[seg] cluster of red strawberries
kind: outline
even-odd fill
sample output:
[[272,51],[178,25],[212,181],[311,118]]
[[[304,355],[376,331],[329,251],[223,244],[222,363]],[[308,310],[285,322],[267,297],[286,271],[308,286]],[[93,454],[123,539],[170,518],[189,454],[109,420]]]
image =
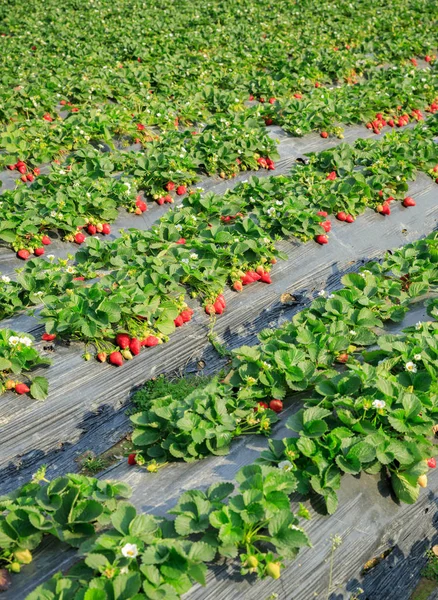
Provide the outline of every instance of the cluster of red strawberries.
[[277,399],[273,399],[269,402],[269,406],[266,402],[261,401],[257,403],[257,405],[254,409],[255,412],[257,412],[265,410],[269,408],[270,409],[277,413],[280,413],[283,409],[283,403],[281,400]]
[[[243,287],[257,281],[260,281],[264,283],[271,284],[272,282],[270,274],[263,266],[259,265],[255,271],[250,270],[240,276],[240,281],[238,280],[233,283],[233,289],[238,292],[242,291]],[[275,264],[276,260],[275,258],[271,260],[271,264]]]
[[215,300],[211,303],[206,304],[205,308],[205,312],[210,315],[219,314],[219,315],[223,313],[226,307],[226,302],[224,296],[220,293]]
[[50,245],[52,241],[48,235],[43,235],[40,240],[42,245],[38,247],[34,248],[28,249],[23,248],[17,251],[17,257],[23,260],[27,260],[32,254],[36,256],[42,256],[45,252],[43,246]]
[[273,170],[275,169],[275,165],[273,161],[268,157],[258,157],[257,162],[261,168],[264,168],[268,170]]
[[135,214],[140,215],[144,212],[148,211],[147,210],[147,206],[146,202],[142,199],[140,195],[139,194],[136,198],[135,205],[136,205]]
[[[382,113],[377,113],[374,120],[366,124],[366,127],[371,130],[372,129],[375,134],[379,134],[384,126],[396,127],[404,127],[409,123],[411,119],[415,119],[416,121],[420,121],[424,119],[422,112],[418,109],[413,109],[410,115],[404,113],[398,117],[394,116],[387,119],[384,118]],[[402,106],[398,106],[396,111],[401,111]]]
[[[94,224],[89,222],[85,227],[89,235],[95,235],[96,233],[100,233],[104,235],[109,235],[111,232],[111,226],[107,223],[98,223]],[[73,236],[66,236],[66,241],[73,241],[79,245],[83,243],[86,239],[85,234],[81,231],[82,227],[78,227],[79,231]]]
[[34,168],[32,172],[29,172],[25,162],[20,160],[16,163],[8,166],[7,168],[12,171],[17,170],[21,175],[20,179],[24,182],[33,182],[36,176],[40,175],[40,170],[38,167]]
[[192,318],[194,311],[191,309],[187,307],[174,319],[174,323],[176,327],[181,327],[184,323],[189,322]]
[[[393,200],[394,202],[394,197],[390,196],[388,198],[376,207],[376,212],[388,217],[391,213],[390,204]],[[416,206],[415,200],[411,196],[407,196],[402,203],[405,208]],[[384,196],[382,189],[379,193],[380,198]]]

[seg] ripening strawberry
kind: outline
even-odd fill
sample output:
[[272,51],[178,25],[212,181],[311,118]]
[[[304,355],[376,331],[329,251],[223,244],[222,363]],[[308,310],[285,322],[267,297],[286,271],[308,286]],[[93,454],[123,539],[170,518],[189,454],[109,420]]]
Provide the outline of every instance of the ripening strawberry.
[[89,224],[87,227],[87,232],[91,235],[95,235],[97,231],[96,226],[93,224]]
[[314,87],[316,88],[318,88],[322,85],[318,82],[315,82]]
[[328,133],[326,131],[322,131],[320,134],[321,137],[325,139],[328,138]]
[[277,399],[274,399],[270,401],[269,406],[270,409],[277,413],[280,413],[283,409],[283,403],[281,400]]
[[251,94],[248,99],[249,101],[253,101],[254,100],[254,96]]
[[315,240],[318,244],[323,245],[328,244],[328,237],[325,235],[316,235],[315,238]]
[[39,176],[41,171],[40,170],[38,167],[35,167],[33,171],[33,172],[35,176]]
[[123,358],[121,353],[117,351],[115,351],[109,354],[109,362],[114,365],[117,366],[122,366],[123,364]]
[[318,216],[327,217],[328,215],[329,214],[325,211],[321,210],[322,211],[318,211],[317,214]]
[[136,356],[140,353],[141,349],[141,345],[140,340],[136,338],[132,338],[130,341],[129,345],[129,349],[131,353],[135,356]]
[[258,265],[256,269],[256,273],[260,275],[261,276],[263,275],[265,271],[262,265]]
[[254,406],[254,411],[256,412],[260,410],[263,410],[261,411],[268,409],[268,404],[265,402],[261,401],[260,400],[255,408]]
[[111,229],[109,224],[108,223],[104,223],[102,226],[102,234],[107,235],[109,235],[111,233]]
[[130,453],[127,460],[128,464],[128,465],[133,466],[137,464],[136,458],[136,454],[135,453]]
[[347,217],[347,214],[343,211],[341,211],[337,213],[336,218],[340,221],[346,221]]
[[409,196],[405,198],[403,202],[403,206],[407,207],[411,207],[416,206],[416,204],[415,200],[411,197],[409,197]]
[[181,327],[184,323],[184,321],[181,315],[179,315],[174,319],[174,323],[175,327]]
[[302,94],[300,93],[295,93],[293,94],[294,98],[299,99],[303,98],[302,97]]
[[41,256],[43,255],[45,251],[44,252],[44,248],[40,247],[41,248],[36,248],[34,251],[35,256]]
[[26,183],[27,181],[27,177],[26,175],[22,175],[20,178],[22,182]]
[[30,389],[26,384],[22,383],[19,383],[15,385],[15,390],[18,394],[22,395],[23,394],[27,394],[30,390]]
[[337,361],[338,362],[344,364],[348,361],[349,357],[350,356],[346,353],[342,353],[338,355],[336,359]]
[[328,174],[327,173],[326,179],[332,181],[336,179],[337,177],[337,175],[336,171],[333,171]]
[[212,315],[216,313],[215,308],[213,304],[207,304],[205,307],[205,312],[210,315]]
[[233,284],[233,289],[238,292],[241,292],[243,288],[242,283],[241,281],[235,281]]
[[23,260],[27,260],[30,257],[31,253],[26,249],[22,249],[17,252],[17,256]]
[[129,335],[125,333],[120,333],[116,335],[116,343],[119,348],[124,349],[129,348],[130,342],[131,339]]
[[[220,315],[221,314],[224,312],[225,307],[222,302],[221,302],[218,300],[217,299],[213,305],[214,311],[215,313]],[[209,314],[211,314],[210,312]]]
[[61,100],[60,103],[60,105],[65,106],[67,103],[67,101],[65,100]]
[[165,189],[168,191],[173,191],[175,188],[175,183],[171,181],[170,181],[166,184]]
[[427,460],[427,464],[429,468],[436,468],[437,462],[436,464],[436,459],[433,457],[432,457]]
[[96,355],[97,360],[103,363],[104,362],[106,362],[107,356],[106,352],[102,352],[104,351],[100,352]]
[[181,317],[184,323],[190,321],[192,317],[193,313],[193,312],[191,309],[187,308],[181,312],[179,316]]
[[410,61],[416,68],[418,66],[418,62],[417,62],[416,58],[411,58]]
[[150,335],[144,341],[143,345],[144,345],[147,347],[153,347],[159,344],[160,343],[158,338],[156,336]]
[[42,336],[41,340],[42,339],[44,341],[52,341],[57,338],[56,334],[50,334],[45,332]]
[[353,216],[351,215],[347,215],[345,221],[348,223],[353,223],[355,220]]
[[169,194],[168,194],[163,197],[164,203],[173,203],[174,201],[171,195]]
[[187,190],[186,186],[182,185],[181,185],[177,187],[176,192],[177,195],[182,195],[186,194]]
[[330,232],[331,228],[331,223],[328,219],[327,221],[321,222],[320,224],[322,228],[323,228],[325,232]]
[[79,232],[75,234],[74,239],[75,242],[80,245],[81,244],[85,241],[86,237],[82,232]]
[[97,223],[96,225],[96,229],[98,233],[102,233],[103,229],[103,224],[101,223]]
[[424,474],[419,476],[417,482],[420,487],[425,488],[427,487],[428,481],[427,475]]
[[135,203],[137,208],[139,209],[141,213],[147,211],[147,203],[142,200],[138,198]]

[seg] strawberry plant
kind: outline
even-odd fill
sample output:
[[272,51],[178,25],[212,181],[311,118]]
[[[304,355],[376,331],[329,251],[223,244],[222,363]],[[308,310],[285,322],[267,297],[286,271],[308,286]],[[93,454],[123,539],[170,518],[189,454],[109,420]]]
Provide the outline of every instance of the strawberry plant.
[[[0,395],[7,390],[11,390],[20,395],[28,394],[33,398],[39,400],[43,400],[47,397],[48,391],[48,383],[46,378],[39,376],[31,376],[31,371],[37,367],[50,365],[51,361],[42,357],[38,351],[33,347],[34,339],[28,334],[18,333],[8,329],[0,329]],[[26,378],[30,385],[20,380],[23,374]]]

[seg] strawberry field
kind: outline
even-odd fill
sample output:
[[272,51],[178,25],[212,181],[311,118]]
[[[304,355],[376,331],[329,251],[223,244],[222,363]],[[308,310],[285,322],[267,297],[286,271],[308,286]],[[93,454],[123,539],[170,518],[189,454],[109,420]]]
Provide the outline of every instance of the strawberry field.
[[438,135],[437,6],[425,0],[361,1],[230,2],[107,0],[16,3],[0,6],[0,519],[0,590],[6,600],[244,600],[431,600],[437,592],[428,551],[437,544],[435,447],[438,428]]

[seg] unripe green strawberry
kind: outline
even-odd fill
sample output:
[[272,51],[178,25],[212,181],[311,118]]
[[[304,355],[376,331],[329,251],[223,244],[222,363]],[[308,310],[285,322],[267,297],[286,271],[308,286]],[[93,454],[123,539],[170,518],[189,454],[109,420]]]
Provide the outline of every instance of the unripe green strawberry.
[[267,575],[268,575],[274,579],[279,579],[281,574],[281,566],[279,562],[269,562],[266,567],[266,571]]
[[22,564],[29,564],[33,561],[31,552],[27,549],[23,549],[25,550],[19,550],[14,552],[14,555],[17,561]]
[[11,571],[15,573],[19,573],[21,571],[21,567],[19,563],[17,562],[12,562],[10,566]]
[[248,567],[252,568],[256,568],[258,566],[259,562],[256,556],[250,555],[252,556],[248,556],[247,561],[247,563]]
[[128,349],[123,349],[121,353],[123,357],[127,360],[129,360],[133,359],[133,356],[130,350]]

